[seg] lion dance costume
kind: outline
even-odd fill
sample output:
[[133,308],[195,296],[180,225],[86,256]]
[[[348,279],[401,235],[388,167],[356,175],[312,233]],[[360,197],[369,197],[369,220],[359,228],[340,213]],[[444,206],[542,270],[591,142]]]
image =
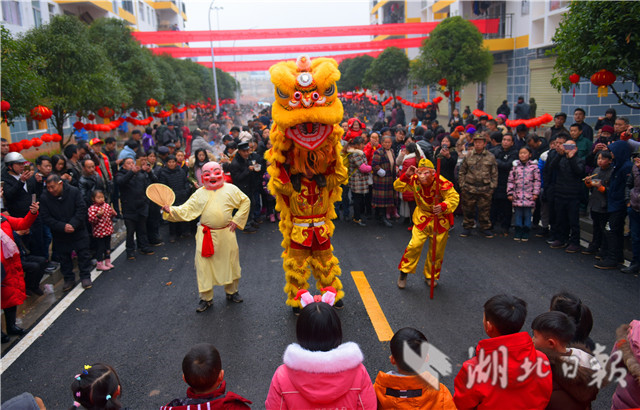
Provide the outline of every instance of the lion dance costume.
[[348,172],[341,159],[341,138],[344,132],[339,124],[343,117],[343,105],[337,97],[336,83],[341,77],[334,59],[317,58],[312,61],[308,56],[302,56],[295,62],[280,62],[270,68],[271,80],[275,87],[275,100],[272,110],[273,124],[269,135],[273,146],[264,156],[269,161],[268,172],[271,177],[268,188],[276,198],[276,208],[280,213],[281,220],[278,226],[283,235],[282,246],[285,250],[282,254],[286,283],[284,290],[287,295],[287,304],[296,310],[301,304],[296,298],[298,291],[309,287],[308,280],[312,271],[319,291],[332,286],[336,291],[336,302],[344,297],[343,287],[339,278],[341,271],[330,241],[334,231],[332,219],[336,218],[334,203],[341,200],[342,187],[348,179]]
[[[413,226],[411,239],[398,266],[401,274],[415,273],[422,249],[429,237],[436,235],[435,270],[435,281],[439,279],[442,264],[450,227],[453,226],[454,219],[453,214],[459,202],[459,196],[453,187],[452,183],[440,175],[437,183],[435,179],[426,186],[422,184],[416,174],[409,177],[405,173],[394,182],[394,189],[399,192],[410,191],[414,193],[416,207],[412,218]],[[433,241],[429,241],[429,249],[424,268],[425,279],[430,279],[433,267],[431,258]],[[427,168],[433,170],[434,166],[428,159],[420,159],[419,168]],[[438,216],[431,211],[435,205],[440,205],[443,212]]]

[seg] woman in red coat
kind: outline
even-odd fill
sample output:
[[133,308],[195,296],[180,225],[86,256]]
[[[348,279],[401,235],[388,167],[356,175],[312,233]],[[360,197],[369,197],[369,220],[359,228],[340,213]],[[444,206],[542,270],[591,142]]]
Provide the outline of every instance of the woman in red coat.
[[3,333],[1,343],[6,343],[10,341],[9,335],[16,335],[21,336],[26,335],[27,331],[15,325],[16,319],[17,306],[22,304],[26,298],[24,275],[20,258],[20,252],[13,238],[13,231],[27,230],[34,222],[38,214],[39,204],[36,202],[31,204],[30,210],[24,218],[18,218],[3,214],[1,214],[1,225],[0,236],[2,244],[2,253],[1,257],[2,271],[1,294],[1,307],[4,311],[6,323],[6,328],[7,334]]

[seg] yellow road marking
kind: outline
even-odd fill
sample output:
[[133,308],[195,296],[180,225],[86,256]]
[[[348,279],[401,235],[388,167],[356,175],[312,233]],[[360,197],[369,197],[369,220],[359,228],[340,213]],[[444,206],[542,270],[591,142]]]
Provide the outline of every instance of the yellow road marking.
[[394,334],[387,320],[367,279],[362,271],[352,271],[351,274],[359,292],[371,321],[380,341],[390,341]]

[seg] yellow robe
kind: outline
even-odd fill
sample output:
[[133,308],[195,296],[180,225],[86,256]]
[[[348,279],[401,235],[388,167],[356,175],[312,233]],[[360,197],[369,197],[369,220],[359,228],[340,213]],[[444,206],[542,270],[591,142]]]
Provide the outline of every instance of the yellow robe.
[[[208,190],[203,187],[198,189],[183,205],[171,208],[171,214],[163,213],[163,218],[172,222],[190,221],[200,216],[200,221],[196,235],[196,242],[195,263],[199,292],[204,293],[212,290],[214,286],[228,285],[241,277],[241,269],[239,261],[239,250],[235,233],[225,228],[232,220],[241,230],[245,226],[250,209],[250,200],[239,188],[232,184],[225,183],[219,190]],[[214,248],[214,255],[206,258],[201,256],[203,237],[203,225],[210,227]],[[232,217],[233,209],[238,209],[237,213]]]

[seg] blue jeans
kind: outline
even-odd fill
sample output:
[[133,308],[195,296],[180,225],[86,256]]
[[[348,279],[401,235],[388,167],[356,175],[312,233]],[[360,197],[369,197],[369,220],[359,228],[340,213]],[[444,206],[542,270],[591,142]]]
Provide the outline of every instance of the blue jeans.
[[638,212],[629,207],[628,210],[632,243],[633,263],[640,263],[640,212]]
[[515,219],[515,227],[522,227],[531,228],[532,221],[531,220],[533,207],[514,207]]

